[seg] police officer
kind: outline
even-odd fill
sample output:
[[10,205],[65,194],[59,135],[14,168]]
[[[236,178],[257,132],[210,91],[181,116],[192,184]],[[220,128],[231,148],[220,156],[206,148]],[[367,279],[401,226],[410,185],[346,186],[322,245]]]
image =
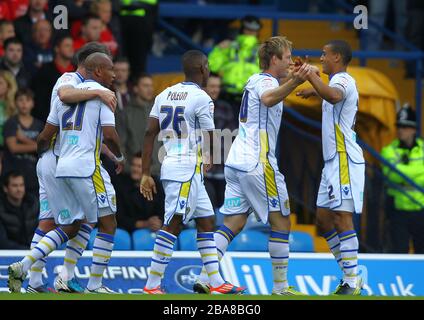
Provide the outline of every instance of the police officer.
[[[393,209],[389,214],[389,234],[390,240],[389,251],[393,253],[408,253],[410,239],[412,239],[415,253],[424,253],[424,194],[412,186],[394,171],[383,165],[383,173],[390,182],[387,192],[389,196],[393,198]],[[382,149],[381,155],[402,173],[422,188],[424,188],[424,140],[416,136],[417,132],[416,127],[416,115],[409,105],[406,105],[398,112],[396,125],[398,138]]]
[[244,86],[250,76],[261,71],[259,65],[257,54],[258,46],[258,34],[261,27],[261,22],[257,17],[251,16],[246,16],[241,21],[241,26],[239,34],[234,41],[226,40],[223,41],[213,48],[208,57],[210,70],[215,73],[219,74],[222,78],[223,88],[222,98],[232,104],[235,109],[236,117],[238,119],[238,110]]

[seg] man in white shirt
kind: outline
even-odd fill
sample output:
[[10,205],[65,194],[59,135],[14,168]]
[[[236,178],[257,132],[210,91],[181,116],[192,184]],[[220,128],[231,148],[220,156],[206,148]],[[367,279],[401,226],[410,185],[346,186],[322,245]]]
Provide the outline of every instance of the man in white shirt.
[[362,212],[365,177],[365,163],[362,150],[357,143],[354,129],[359,98],[355,80],[346,71],[352,56],[351,48],[348,43],[342,40],[333,40],[325,45],[320,59],[324,72],[330,79],[328,86],[313,72],[308,72],[308,80],[314,88],[300,91],[297,95],[307,98],[312,95],[317,95],[323,99],[322,106],[322,139],[324,164],[317,200],[317,226],[320,233],[326,240],[343,273],[343,278],[334,294],[345,295],[361,295],[362,279],[357,275],[358,265],[357,256],[359,245],[352,218],[353,213],[359,214]]
[[[160,133],[159,139],[163,141],[166,154],[161,167],[161,178],[165,193],[165,206],[164,225],[157,235],[155,243],[149,276],[144,290],[145,294],[163,294],[161,287],[161,280],[172,255],[175,242],[181,230],[181,225],[188,223],[191,219],[195,219],[197,228],[197,245],[210,281],[212,294],[242,294],[246,288],[238,287],[224,281],[219,271],[219,264],[217,250],[214,238],[214,212],[203,182],[203,156],[207,157],[207,149],[203,147],[203,142],[211,143],[214,126],[213,116],[214,106],[212,99],[200,88],[205,86],[209,76],[208,59],[202,52],[195,50],[190,50],[183,55],[182,59],[185,81],[177,84],[166,89],[156,97],[150,116],[143,147],[143,173],[140,190],[148,200],[152,200],[156,189],[155,183],[150,173],[151,159],[155,137]],[[203,141],[203,136],[207,137],[208,141]]]

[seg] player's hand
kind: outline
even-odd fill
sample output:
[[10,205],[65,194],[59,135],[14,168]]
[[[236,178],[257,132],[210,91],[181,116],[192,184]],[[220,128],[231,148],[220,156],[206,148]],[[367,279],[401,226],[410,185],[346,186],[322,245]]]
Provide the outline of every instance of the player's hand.
[[122,173],[125,165],[125,161],[120,161],[122,162],[117,162],[115,163],[116,165],[115,171],[118,175]]
[[320,71],[318,67],[313,65],[309,65],[310,72],[315,73],[319,78],[320,76]]
[[156,194],[157,192],[155,183],[154,179],[150,176],[146,175],[143,175],[141,180],[140,187],[140,192],[147,200],[152,201],[153,199],[153,193]]
[[296,96],[298,96],[304,99],[308,99],[308,98],[313,96],[317,96],[317,93],[314,88],[306,88],[308,89],[303,89],[297,92],[296,91]]
[[299,85],[306,81],[307,79],[308,74],[310,71],[309,65],[305,63],[298,69],[298,70],[293,73],[293,80],[297,83],[295,84]]
[[113,112],[115,112],[117,104],[117,100],[116,96],[114,92],[110,90],[99,90],[98,97],[99,95],[100,100],[108,106],[112,111]]

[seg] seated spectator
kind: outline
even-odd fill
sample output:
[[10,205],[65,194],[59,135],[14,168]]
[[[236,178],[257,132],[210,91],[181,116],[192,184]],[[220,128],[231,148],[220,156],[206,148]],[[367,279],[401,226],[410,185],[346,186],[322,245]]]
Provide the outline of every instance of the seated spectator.
[[142,228],[148,228],[153,231],[159,230],[162,226],[164,207],[163,203],[164,199],[164,194],[162,189],[160,188],[161,184],[156,181],[158,192],[155,196],[153,202],[147,201],[140,193],[139,188],[139,184],[141,180],[142,172],[142,158],[141,151],[132,156],[130,174],[122,174],[116,177],[117,204],[118,206],[117,219],[118,227],[126,230],[129,232]]
[[3,170],[4,174],[13,170],[19,170],[26,175],[26,187],[27,191],[38,196],[38,182],[36,172],[37,155],[36,150],[37,148],[36,139],[38,135],[44,128],[44,124],[30,115],[34,105],[32,91],[28,89],[20,89],[16,94],[15,102],[18,114],[12,117],[5,123],[3,133],[5,148],[3,162]]
[[[229,135],[238,127],[237,119],[234,118],[232,106],[227,102],[219,98],[221,91],[221,79],[219,75],[211,73],[206,86],[205,90],[213,100],[215,108],[214,113],[215,129],[226,130],[222,132]],[[212,168],[205,176],[205,186],[211,199],[214,208],[218,208],[223,204],[225,187],[224,168],[224,163],[227,155],[224,152],[229,152],[229,148],[233,140],[228,141],[229,144],[225,150],[225,139],[221,139],[221,162],[218,164],[214,164]]]
[[26,193],[24,175],[17,171],[10,171],[4,178],[3,188],[4,194],[0,194],[0,249],[29,249],[33,235],[38,223],[39,208],[38,199],[33,195]]
[[[95,16],[98,16],[102,22],[102,27],[100,35],[99,41],[107,46],[111,52],[113,56],[117,55],[119,49],[117,39],[119,36],[119,21],[113,21],[114,25],[115,35],[109,26],[112,24],[112,2],[109,0],[98,0],[91,2],[90,8],[90,13]],[[72,26],[71,33],[74,38],[78,38],[81,33],[81,20],[78,20],[74,22],[73,21]]]
[[29,44],[25,46],[24,55],[24,63],[31,75],[32,76],[41,68],[43,64],[53,61],[52,38],[52,27],[51,23],[47,20],[40,20],[34,24],[32,30],[32,40]]
[[81,33],[76,39],[74,36],[74,48],[75,52],[87,43],[94,41],[100,41],[100,37],[103,27],[103,23],[99,17],[94,15],[88,15],[82,20]]
[[29,7],[27,13],[14,21],[15,31],[18,38],[23,42],[25,46],[31,42],[32,35],[30,31],[35,23],[41,20],[45,20],[52,21],[52,17],[47,11],[47,6],[48,0],[30,0]]
[[8,119],[16,113],[15,105],[15,96],[17,88],[16,82],[14,76],[9,72],[4,70],[0,70],[0,149],[4,149],[4,144],[3,133],[5,124]]
[[[124,109],[123,122],[116,122],[117,130],[123,134],[120,137],[122,146],[127,159],[131,160],[132,155],[136,153],[143,144],[145,131],[147,127],[148,119],[154,100],[154,92],[153,81],[150,75],[146,74],[141,74],[135,83],[133,89],[134,94],[128,107]],[[159,175],[160,164],[155,156],[152,163],[154,174]],[[158,153],[159,147],[159,143],[155,143],[154,155]]]
[[15,37],[16,38],[10,38],[5,41],[4,46],[5,53],[3,57],[0,62],[0,70],[7,70],[13,74],[17,82],[18,88],[23,88],[28,87],[31,77],[29,73],[25,67],[22,60],[23,56],[23,44],[19,39]]
[[[130,92],[128,82],[130,70],[129,61],[125,58],[119,58],[114,62],[115,82],[114,82],[117,101],[117,108],[115,114],[116,122],[122,124],[123,122],[124,110],[130,102]],[[118,126],[117,129],[120,137],[126,133],[120,131],[125,128]]]
[[32,115],[43,122],[45,122],[49,113],[50,107],[51,91],[59,77],[66,72],[73,72],[75,69],[71,62],[74,54],[73,41],[70,34],[57,38],[54,47],[55,56],[54,61],[44,64],[32,79],[32,84],[31,86],[34,92],[35,98],[35,106]]
[[4,54],[4,42],[6,39],[15,37],[15,33],[13,23],[9,21],[5,20],[0,20],[0,56],[1,58]]

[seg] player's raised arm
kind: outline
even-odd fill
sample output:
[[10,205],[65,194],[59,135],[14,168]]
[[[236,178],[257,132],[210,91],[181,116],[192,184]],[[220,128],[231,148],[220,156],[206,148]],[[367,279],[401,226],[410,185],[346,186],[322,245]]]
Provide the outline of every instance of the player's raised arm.
[[308,68],[306,64],[303,64],[298,71],[294,72],[292,77],[288,81],[276,88],[265,91],[261,96],[261,100],[264,105],[268,107],[271,107],[280,102],[290,94],[297,87],[305,81],[306,81],[308,72]]
[[59,88],[58,93],[60,100],[67,104],[76,103],[83,101],[86,101],[94,99],[99,99],[106,105],[114,112],[117,104],[117,100],[114,92],[110,90],[100,90],[102,89],[87,90],[81,89],[66,85]]
[[140,191],[147,200],[152,201],[153,199],[153,194],[157,192],[155,183],[151,175],[150,168],[151,170],[151,162],[154,145],[155,139],[160,132],[159,119],[155,117],[149,117],[148,126],[146,131],[143,145],[142,168],[142,179],[140,185]]
[[316,73],[310,72],[308,74],[308,81],[310,82],[314,89],[317,94],[323,99],[331,103],[331,104],[335,104],[340,101],[344,99],[344,92],[340,89],[336,87],[329,87],[331,86],[325,84],[322,80]]

